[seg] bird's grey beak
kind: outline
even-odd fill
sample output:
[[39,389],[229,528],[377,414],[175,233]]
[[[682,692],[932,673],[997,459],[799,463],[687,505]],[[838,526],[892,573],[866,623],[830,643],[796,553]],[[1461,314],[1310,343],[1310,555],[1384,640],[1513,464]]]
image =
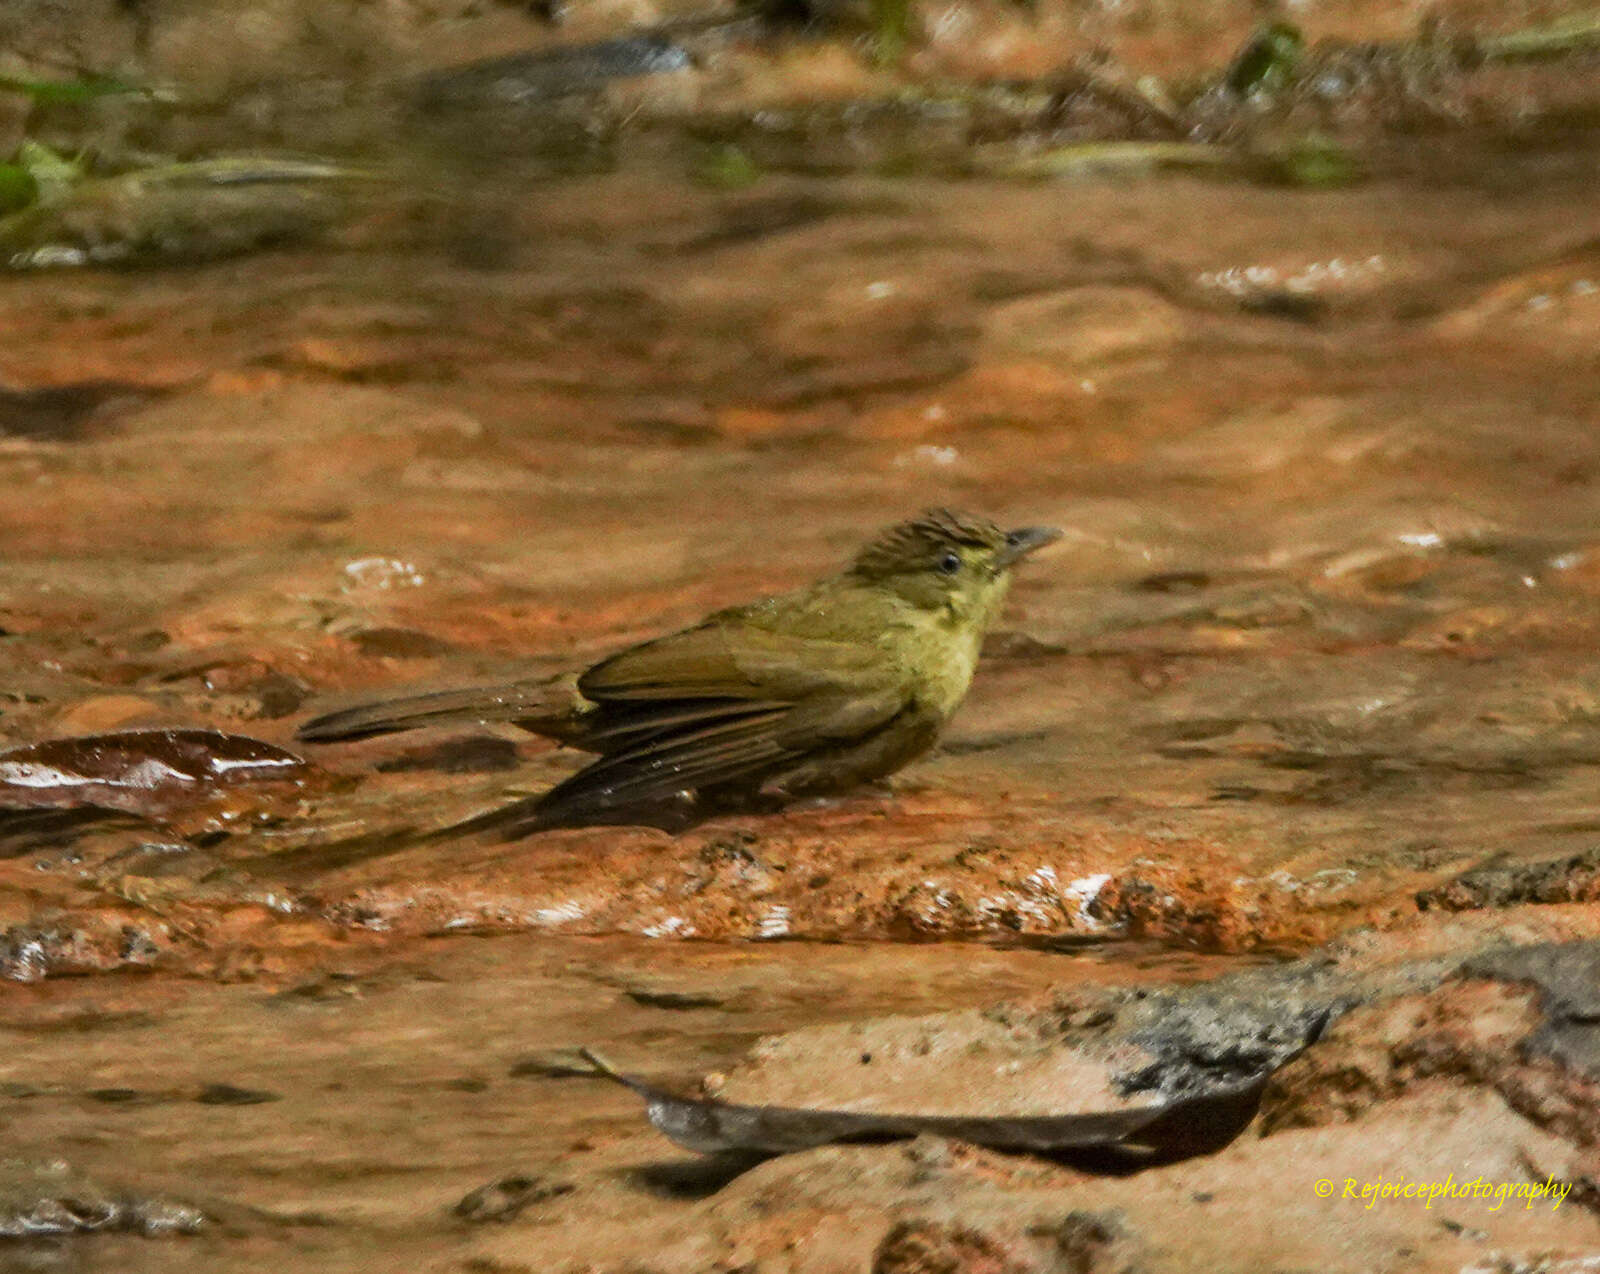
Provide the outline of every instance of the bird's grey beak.
[[1032,552],[1061,538],[1063,532],[1057,528],[1040,526],[1020,528],[1006,533],[1005,543],[996,556],[995,563],[997,569],[1005,569]]

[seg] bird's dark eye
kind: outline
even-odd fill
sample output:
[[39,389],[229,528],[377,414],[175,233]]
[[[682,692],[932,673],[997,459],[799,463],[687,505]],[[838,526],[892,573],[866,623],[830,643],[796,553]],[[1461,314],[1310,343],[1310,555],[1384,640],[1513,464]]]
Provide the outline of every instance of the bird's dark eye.
[[950,551],[943,555],[937,564],[937,570],[946,575],[953,575],[958,572],[962,564],[962,560],[956,552]]

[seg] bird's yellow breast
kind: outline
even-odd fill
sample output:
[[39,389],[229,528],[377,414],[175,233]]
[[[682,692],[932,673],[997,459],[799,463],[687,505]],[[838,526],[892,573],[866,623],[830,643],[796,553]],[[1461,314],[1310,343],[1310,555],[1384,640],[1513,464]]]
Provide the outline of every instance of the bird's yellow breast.
[[867,585],[846,577],[834,577],[807,588],[727,613],[740,621],[778,632],[829,642],[844,642],[877,650],[876,684],[904,686],[907,699],[943,719],[953,713],[967,693],[977,664],[984,635],[1000,609],[1008,582],[1004,576],[986,581],[970,593],[952,594],[947,604],[932,607],[915,604],[889,589]]
[[897,662],[914,697],[923,707],[946,719],[956,710],[970,687],[988,624],[986,615],[908,608],[890,626],[879,643],[887,659]]

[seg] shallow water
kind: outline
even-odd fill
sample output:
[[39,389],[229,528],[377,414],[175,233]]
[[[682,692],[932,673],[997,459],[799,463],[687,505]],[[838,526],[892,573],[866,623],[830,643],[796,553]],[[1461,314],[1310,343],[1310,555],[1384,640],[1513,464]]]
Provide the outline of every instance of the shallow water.
[[915,1013],[1040,998],[1066,987],[1183,982],[1216,970],[1219,962],[1131,949],[1115,959],[941,947],[666,944],[637,939],[445,938],[388,949],[357,941],[271,981],[212,986],[149,977],[54,983],[11,991],[0,1011],[6,1058],[0,1077],[8,1144],[0,1197],[10,1199],[37,1161],[65,1160],[104,1190],[187,1201],[214,1219],[199,1235],[162,1242],[111,1234],[0,1247],[4,1268],[53,1270],[258,1269],[299,1260],[338,1270],[469,1261],[498,1223],[461,1220],[451,1210],[470,1191],[511,1176],[545,1178],[574,1191],[529,1205],[518,1224],[542,1226],[548,1259],[624,1260],[635,1248],[639,1227],[655,1224],[718,1181],[646,1125],[638,1099],[600,1079],[540,1074],[541,1056],[588,1044],[627,1068],[688,1088],[706,1070],[729,1065],[758,1033],[887,1013]]
[[[5,375],[13,384],[96,383],[1,454],[8,581],[0,647],[14,689],[0,729],[12,741],[150,724],[219,727],[280,743],[326,697],[552,671],[832,567],[878,524],[941,501],[1067,529],[1065,542],[1029,566],[945,750],[878,793],[772,820],[732,820],[679,840],[619,831],[561,834],[530,845],[394,850],[388,830],[442,822],[564,774],[571,762],[518,734],[409,736],[314,752],[347,782],[313,782],[294,799],[199,808],[179,830],[215,842],[159,871],[170,903],[257,913],[268,946],[275,913],[415,932],[455,925],[752,936],[1149,933],[1227,947],[1306,941],[1497,853],[1537,858],[1587,847],[1595,758],[1595,330],[1600,317],[1590,150],[1495,154],[1490,182],[1451,166],[1318,194],[1171,178],[1058,184],[774,179],[732,195],[628,171],[540,187],[511,206],[510,260],[468,268],[439,246],[266,254],[176,273],[78,273],[4,280]],[[141,831],[6,866],[18,921],[39,891],[77,913],[95,909]],[[118,914],[166,950],[172,927]]]

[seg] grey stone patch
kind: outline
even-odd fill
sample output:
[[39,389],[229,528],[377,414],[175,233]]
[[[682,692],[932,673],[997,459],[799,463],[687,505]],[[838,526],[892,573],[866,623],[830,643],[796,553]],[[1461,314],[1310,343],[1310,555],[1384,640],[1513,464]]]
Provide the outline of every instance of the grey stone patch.
[[1487,863],[1474,867],[1439,886],[1418,892],[1416,899],[1419,910],[1456,911],[1506,907],[1522,903],[1562,903],[1582,901],[1593,896],[1600,885],[1600,850],[1592,849],[1570,856],[1527,863]]
[[1462,975],[1530,985],[1538,989],[1544,1021],[1523,1045],[1528,1054],[1548,1056],[1593,1080],[1600,1081],[1600,940],[1580,940],[1562,943],[1547,943],[1495,952],[1469,961],[1461,968]]
[[[1453,960],[1421,961],[1364,974],[1342,968],[1335,957],[1324,951],[1283,965],[1231,974],[1202,985],[1152,992],[1123,992],[1108,1034],[1137,1046],[1153,1060],[1117,1077],[1125,1093],[1155,1090],[1166,1097],[1186,1096],[1259,1076],[1278,1067],[1316,1041],[1333,1021],[1355,1007],[1374,999],[1434,987],[1454,969]],[[1092,1034],[1104,1040],[1108,1032],[1096,1029]]]
[[1143,1060],[1120,1064],[1115,1079],[1124,1095],[1153,1091],[1168,1099],[1187,1097],[1246,1082],[1276,1069],[1316,1041],[1332,1022],[1363,1003],[1435,988],[1460,967],[1459,957],[1412,961],[1369,969],[1354,968],[1359,934],[1284,964],[1238,971],[1202,984],[1155,991],[1139,988],[1114,991],[1090,1004],[1081,1000],[1059,1006],[1062,1042],[1098,1056],[1131,1044]]

